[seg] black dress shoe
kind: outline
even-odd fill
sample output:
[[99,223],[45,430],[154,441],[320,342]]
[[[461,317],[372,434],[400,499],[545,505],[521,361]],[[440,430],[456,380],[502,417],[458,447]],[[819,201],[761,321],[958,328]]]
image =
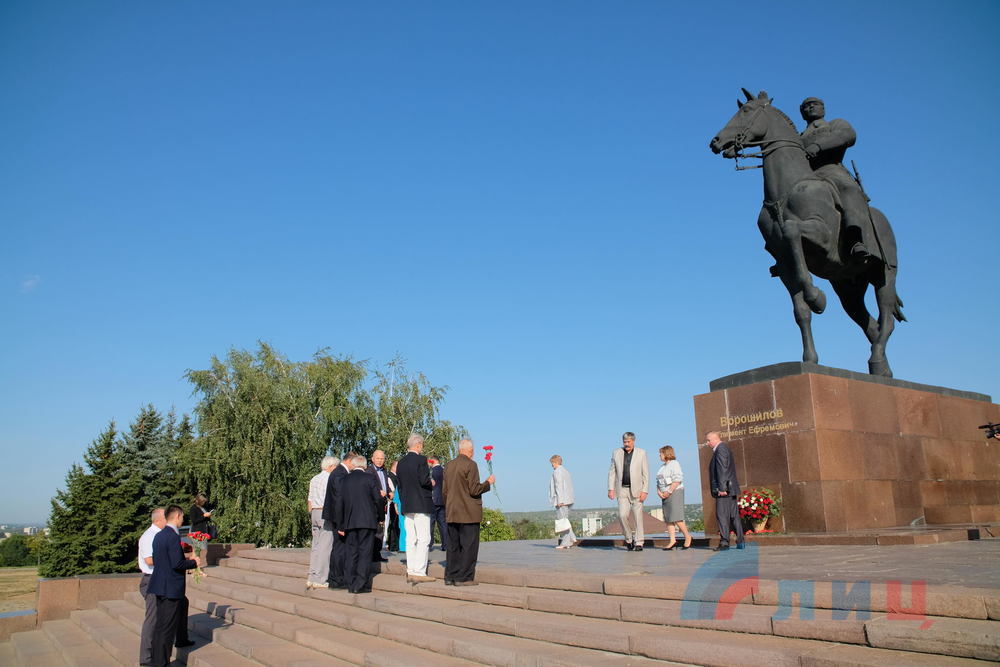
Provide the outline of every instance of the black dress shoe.
[[634,547],[634,551],[643,551],[643,546],[641,545],[637,545]]
[[380,556],[375,558],[374,558],[372,562],[389,562],[389,559],[384,558]]
[[630,542],[625,542],[625,546],[628,551],[633,551],[635,547],[634,543]]
[[180,648],[184,648],[192,646],[196,643],[191,640],[186,640],[184,641],[176,642],[174,647]]
[[455,584],[454,580],[446,579],[444,581],[445,585],[452,586],[456,585]]
[[722,551],[729,550],[730,547],[727,545],[720,545],[712,549],[714,551]]

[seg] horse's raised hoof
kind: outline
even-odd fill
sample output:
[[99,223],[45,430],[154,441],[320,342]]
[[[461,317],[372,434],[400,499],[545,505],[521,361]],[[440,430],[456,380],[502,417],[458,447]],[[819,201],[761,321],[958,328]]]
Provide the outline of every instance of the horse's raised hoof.
[[805,302],[815,314],[822,314],[826,307],[826,296],[822,290],[814,286],[811,286],[805,290],[804,298]]
[[888,363],[886,360],[873,362],[869,360],[869,373],[872,375],[891,378],[893,375]]

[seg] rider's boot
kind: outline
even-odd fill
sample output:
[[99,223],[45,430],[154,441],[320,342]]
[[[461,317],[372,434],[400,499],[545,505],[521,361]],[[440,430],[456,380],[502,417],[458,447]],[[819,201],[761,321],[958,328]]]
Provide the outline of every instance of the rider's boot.
[[860,241],[853,245],[850,253],[852,261],[863,262],[872,257],[872,256],[867,247]]

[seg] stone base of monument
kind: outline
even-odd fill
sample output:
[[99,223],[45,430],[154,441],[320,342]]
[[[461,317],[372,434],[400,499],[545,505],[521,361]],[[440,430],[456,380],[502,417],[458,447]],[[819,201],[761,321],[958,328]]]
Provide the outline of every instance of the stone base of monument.
[[[787,534],[845,533],[922,525],[950,524],[973,530],[1000,521],[1000,441],[987,441],[978,425],[1000,421],[1000,408],[986,395],[874,376],[812,364],[795,362],[768,366],[713,380],[710,393],[694,396],[698,437],[711,430],[719,431],[733,452],[741,487],[769,487],[781,495],[783,514],[773,519],[771,528]],[[707,535],[717,531],[707,473],[712,450],[703,444],[699,449]]]

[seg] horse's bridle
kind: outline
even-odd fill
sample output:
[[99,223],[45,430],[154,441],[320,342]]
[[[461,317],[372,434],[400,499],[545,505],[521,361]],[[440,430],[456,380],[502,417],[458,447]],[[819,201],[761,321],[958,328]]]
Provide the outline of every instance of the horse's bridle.
[[[747,166],[741,166],[738,160],[753,158],[763,159],[772,152],[786,144],[795,146],[805,151],[800,141],[785,139],[776,139],[765,141],[756,141],[745,143],[746,138],[756,119],[768,105],[763,103],[751,113],[748,121],[734,133],[733,146],[735,170],[746,170],[763,168],[763,164]],[[750,147],[760,147],[761,151],[757,153],[741,153],[742,150]]]

